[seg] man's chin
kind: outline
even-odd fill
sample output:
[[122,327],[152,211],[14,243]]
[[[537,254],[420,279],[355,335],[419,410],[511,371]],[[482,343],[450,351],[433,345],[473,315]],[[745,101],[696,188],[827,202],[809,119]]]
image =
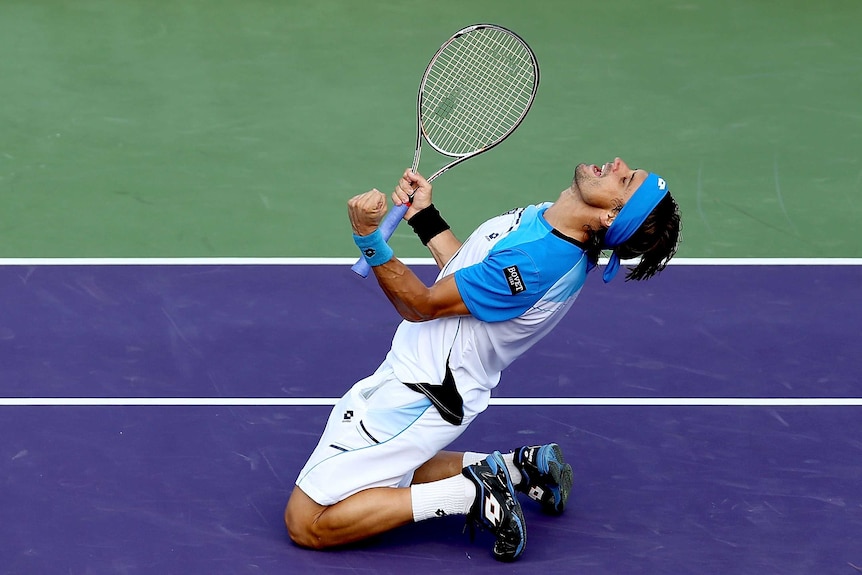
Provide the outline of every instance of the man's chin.
[[580,184],[583,180],[586,175],[586,168],[587,164],[581,163],[576,166],[573,177],[573,182],[576,184]]

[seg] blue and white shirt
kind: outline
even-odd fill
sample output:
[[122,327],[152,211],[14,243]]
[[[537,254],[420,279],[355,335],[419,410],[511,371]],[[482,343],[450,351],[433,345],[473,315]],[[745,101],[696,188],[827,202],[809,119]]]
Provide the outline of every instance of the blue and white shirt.
[[552,203],[545,203],[507,212],[484,223],[472,234],[440,272],[437,280],[453,273],[460,294],[470,312],[470,316],[449,317],[420,323],[402,322],[396,331],[387,359],[399,380],[409,383],[419,382],[438,384],[444,380],[447,359],[463,402],[465,416],[475,415],[487,407],[492,389],[498,384],[502,371],[554,328],[566,313],[582,289],[589,267],[584,246],[554,230],[542,215]]

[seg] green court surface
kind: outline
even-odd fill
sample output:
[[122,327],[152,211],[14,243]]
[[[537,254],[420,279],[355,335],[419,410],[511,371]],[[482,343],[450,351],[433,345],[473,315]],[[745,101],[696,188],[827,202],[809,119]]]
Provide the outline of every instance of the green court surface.
[[[444,39],[464,25],[488,20],[514,29],[530,43],[540,60],[542,79],[535,107],[519,130],[498,148],[447,173],[435,182],[436,203],[462,238],[482,219],[516,206],[557,198],[578,162],[601,163],[619,157],[665,176],[684,211],[683,257],[862,257],[856,223],[862,215],[862,36],[860,0],[634,0],[576,1],[443,0],[433,1],[288,0],[282,1],[2,0],[0,14],[0,257],[62,257],[353,256],[345,203],[351,195],[376,187],[388,192],[413,158],[416,88],[427,61]],[[398,256],[428,255],[406,228],[391,240]],[[429,152],[422,172],[435,165]]]

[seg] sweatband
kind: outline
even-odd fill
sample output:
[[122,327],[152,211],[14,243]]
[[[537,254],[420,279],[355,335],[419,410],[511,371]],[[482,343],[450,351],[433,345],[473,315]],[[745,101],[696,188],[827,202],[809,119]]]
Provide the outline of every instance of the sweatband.
[[[653,210],[668,193],[667,185],[664,179],[655,174],[650,173],[647,178],[638,188],[622,208],[606,231],[603,244],[612,248],[621,245],[632,237]],[[605,283],[611,282],[620,267],[620,258],[614,250],[606,267],[603,274],[603,279]]]
[[394,254],[392,249],[386,242],[379,228],[371,234],[364,236],[353,235],[354,241],[359,248],[363,256],[369,265],[373,267],[385,264],[392,259]]
[[441,216],[439,212],[432,203],[412,216],[408,221],[408,223],[424,245],[427,245],[432,238],[451,228]]

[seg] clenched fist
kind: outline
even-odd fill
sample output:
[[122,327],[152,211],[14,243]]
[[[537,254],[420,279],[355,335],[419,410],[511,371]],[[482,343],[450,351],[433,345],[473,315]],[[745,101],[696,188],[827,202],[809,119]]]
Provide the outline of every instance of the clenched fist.
[[348,215],[355,235],[362,236],[369,235],[377,229],[387,210],[387,203],[386,196],[376,188],[369,191],[351,198],[348,202]]

